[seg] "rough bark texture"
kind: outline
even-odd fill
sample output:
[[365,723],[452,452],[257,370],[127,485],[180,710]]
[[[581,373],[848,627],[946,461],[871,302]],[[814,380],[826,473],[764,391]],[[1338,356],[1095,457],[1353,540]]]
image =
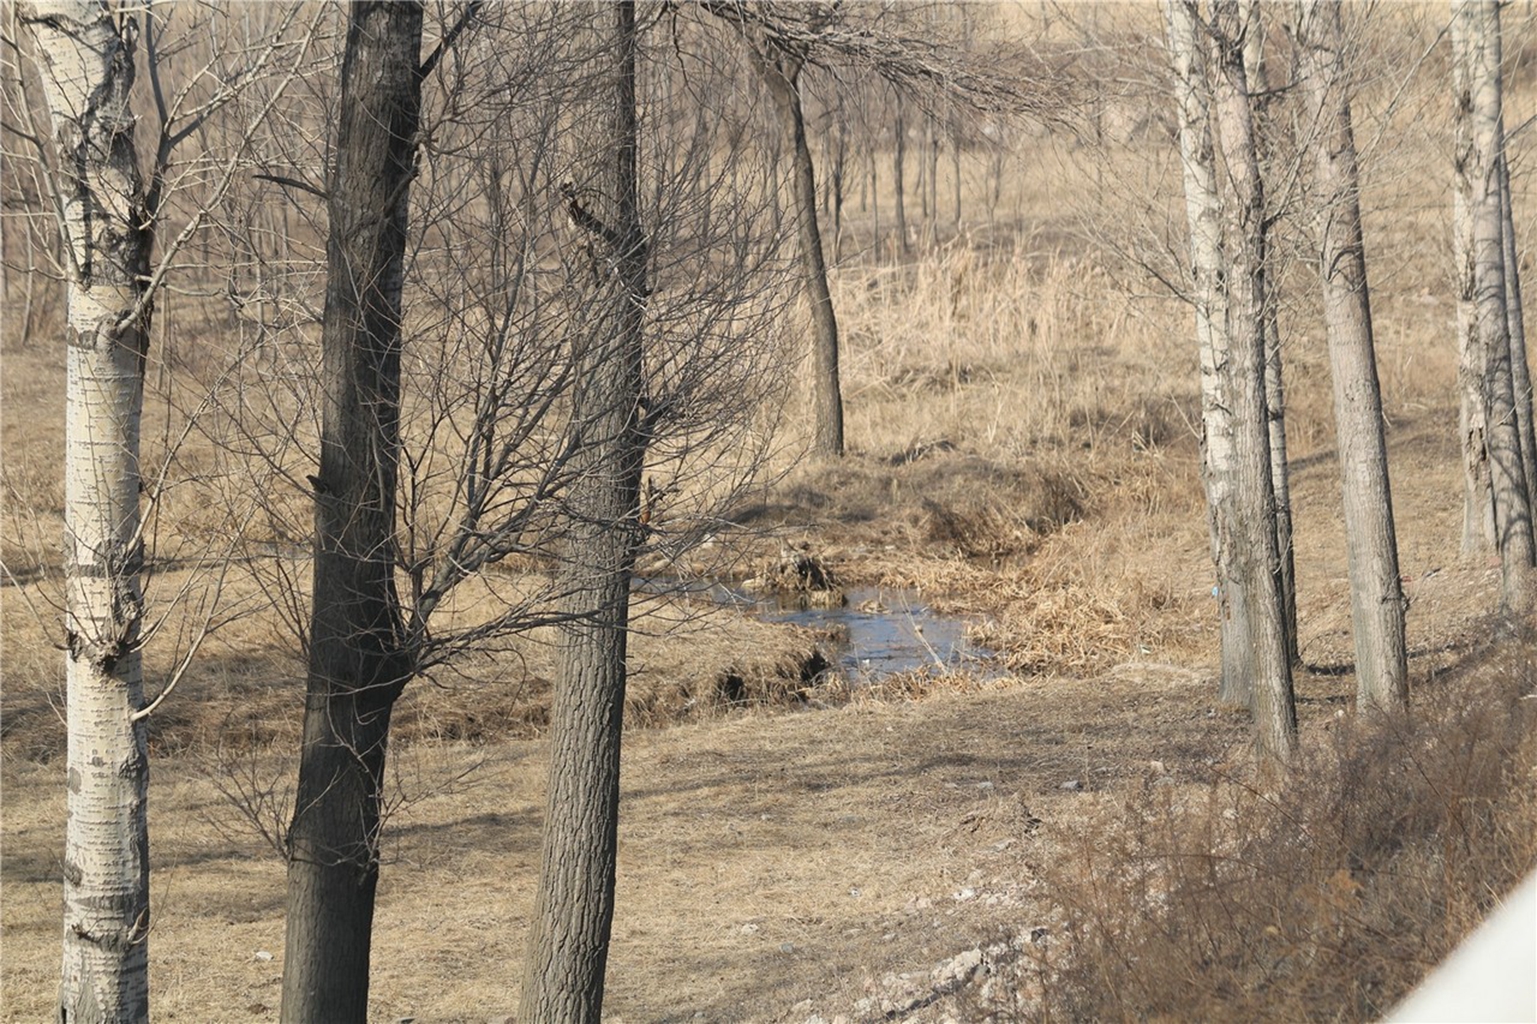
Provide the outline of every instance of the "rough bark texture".
[[1320,206],[1320,268],[1332,374],[1351,590],[1359,708],[1394,709],[1408,705],[1404,599],[1400,580],[1379,381],[1375,361],[1370,302],[1359,201],[1359,183],[1339,3],[1308,0],[1297,29],[1302,78],[1317,124],[1314,140],[1315,186]]
[[[1278,310],[1270,265],[1272,250],[1268,219],[1261,221],[1261,269],[1266,276],[1264,321],[1265,337],[1265,377],[1272,483],[1275,499],[1274,518],[1278,552],[1277,583],[1281,595],[1287,655],[1294,665],[1300,662],[1297,622],[1294,542],[1285,421],[1286,406]],[[1269,92],[1264,54],[1264,29],[1260,0],[1241,0],[1243,58],[1255,120],[1262,122]],[[1264,130],[1256,130],[1256,147],[1262,166],[1270,159]]]
[[[1464,212],[1457,246],[1462,287],[1458,320],[1462,335],[1465,406],[1482,400],[1484,457],[1493,504],[1496,544],[1502,566],[1502,599],[1507,611],[1522,615],[1533,605],[1532,570],[1537,551],[1534,544],[1530,501],[1517,421],[1506,289],[1499,162],[1503,148],[1500,23],[1497,0],[1472,0],[1455,5],[1452,31],[1458,105],[1458,190]],[[1464,458],[1477,460],[1468,449],[1476,438],[1464,432]]]
[[[792,167],[792,197],[795,208],[805,291],[812,315],[811,370],[813,381],[813,451],[819,455],[840,456],[844,453],[844,428],[840,381],[838,327],[828,283],[824,252],[817,218],[815,174],[804,121],[799,87],[802,59],[789,53],[770,53],[756,55],[757,68],[773,96],[791,145]],[[878,201],[874,199],[875,165],[872,155],[871,168],[872,201],[876,202],[876,227],[877,251],[879,236]]]
[[597,216],[572,216],[575,223],[590,225],[597,273],[585,350],[579,354],[572,429],[580,434],[581,471],[570,496],[563,583],[567,621],[561,631],[550,735],[550,759],[539,883],[518,1015],[521,1021],[597,1022],[600,1018],[615,887],[622,720],[626,682],[626,649],[630,587],[635,554],[641,540],[640,487],[647,440],[643,418],[643,337],[647,280],[647,250],[638,210],[634,5],[626,1],[612,6],[614,71],[608,135],[593,150],[595,183],[608,208]]
[[832,213],[834,236],[834,262],[841,260],[842,256],[844,188],[847,159],[847,125],[840,107],[836,130],[836,142],[831,177]]
[[1459,359],[1459,427],[1464,474],[1464,505],[1462,549],[1465,554],[1494,550],[1496,536],[1492,484],[1488,452],[1488,354],[1479,337],[1477,307],[1478,292],[1473,219],[1476,206],[1475,192],[1483,169],[1478,166],[1479,154],[1473,143],[1473,58],[1469,51],[1475,29],[1469,22],[1474,16],[1471,1],[1453,0],[1451,31],[1452,67],[1455,107],[1453,236],[1457,295],[1456,324]]
[[905,209],[905,183],[906,128],[903,102],[899,92],[895,100],[893,171],[895,204],[894,215],[898,239],[897,252],[904,255],[909,251],[908,230]]
[[1235,0],[1219,0],[1214,4],[1219,63],[1214,98],[1220,141],[1234,198],[1227,208],[1231,347],[1228,365],[1232,384],[1226,391],[1233,417],[1234,467],[1232,496],[1239,533],[1235,562],[1238,586],[1244,590],[1252,645],[1253,708],[1260,752],[1270,760],[1286,760],[1296,745],[1296,717],[1279,582],[1279,559],[1274,520],[1275,502],[1269,446],[1269,426],[1265,387],[1265,353],[1264,200],[1242,50],[1241,14]]
[[1507,156],[1502,152],[1499,163],[1503,245],[1507,310],[1517,420],[1530,506],[1537,512],[1537,425],[1533,421],[1533,392],[1524,327],[1524,315],[1518,254]]
[[1225,393],[1230,348],[1226,258],[1210,111],[1210,87],[1203,58],[1205,36],[1183,0],[1169,0],[1165,5],[1169,49],[1180,129],[1181,160],[1188,221],[1201,378],[1203,479],[1207,494],[1221,638],[1221,670],[1219,696],[1225,702],[1248,707],[1251,698],[1250,675],[1252,651],[1244,589],[1239,584],[1236,562],[1241,533],[1234,517],[1236,507],[1232,499],[1234,446],[1231,404]]
[[134,54],[107,5],[83,0],[38,1],[17,9],[36,44],[59,159],[56,186],[64,206],[63,247],[67,261],[65,501],[67,774],[62,974],[55,1017],[59,1024],[148,1020],[149,877],[147,815],[148,766],[144,722],[133,717],[143,704],[139,641],[142,616],[139,441],[150,311],[143,297],[152,244],[134,146],[129,96],[134,76]]
[[341,77],[340,121],[335,156],[328,183],[328,279],[322,332],[324,397],[319,477],[315,477],[315,545],[313,605],[302,752],[294,817],[289,836],[286,938],[281,1017],[286,1022],[363,1022],[366,1018],[382,782],[391,709],[411,671],[403,650],[399,601],[394,582],[395,495],[399,444],[400,323],[409,185],[412,178],[420,95],[421,3],[353,3]]

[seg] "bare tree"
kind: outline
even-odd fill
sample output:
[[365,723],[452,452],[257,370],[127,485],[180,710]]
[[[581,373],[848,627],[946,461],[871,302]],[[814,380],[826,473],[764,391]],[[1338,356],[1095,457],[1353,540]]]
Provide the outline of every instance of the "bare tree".
[[1227,268],[1215,146],[1211,125],[1211,91],[1208,75],[1208,48],[1196,11],[1183,0],[1167,0],[1165,7],[1167,37],[1178,116],[1181,163],[1189,233],[1197,343],[1200,352],[1203,476],[1207,494],[1221,628],[1221,666],[1219,692],[1224,701],[1247,706],[1251,699],[1249,667],[1253,659],[1246,595],[1237,566],[1237,545],[1241,536],[1234,498],[1234,428],[1224,369],[1230,364],[1231,338],[1228,294],[1224,286]]
[[1513,382],[1517,423],[1530,504],[1537,510],[1537,425],[1533,419],[1533,389],[1526,340],[1522,290],[1520,280],[1520,265],[1512,203],[1508,154],[1502,150],[1499,163],[1505,284]]
[[643,367],[645,311],[648,294],[646,240],[640,219],[637,173],[636,55],[637,33],[633,3],[624,0],[612,6],[611,51],[604,56],[613,63],[608,131],[591,141],[592,171],[586,190],[600,197],[596,211],[583,206],[574,187],[566,194],[573,225],[587,236],[597,297],[576,367],[577,386],[572,398],[573,431],[583,435],[576,479],[568,501],[563,565],[568,621],[561,626],[539,884],[519,1010],[522,1020],[598,1021],[600,1017],[615,885],[620,763],[631,574],[642,541],[641,484],[647,445]]
[[366,1021],[371,929],[379,867],[376,854],[386,750],[392,706],[411,675],[395,574],[395,518],[399,447],[401,309],[409,191],[414,169],[421,90],[422,3],[355,3],[351,7],[341,81],[340,118],[334,160],[325,184],[330,223],[322,345],[324,390],[319,472],[313,479],[315,518],[313,605],[302,751],[294,818],[288,834],[287,916],[281,1018],[286,1021]]
[[813,452],[834,458],[844,453],[843,405],[840,380],[838,326],[829,286],[819,223],[816,214],[815,171],[807,138],[800,88],[806,55],[769,37],[761,43],[749,43],[759,75],[773,96],[791,149],[791,186],[804,274],[803,283],[812,318]]
[[130,96],[136,68],[130,31],[104,2],[55,0],[25,5],[20,18],[36,42],[57,151],[57,216],[67,266],[68,360],[65,527],[67,580],[68,823],[64,851],[64,962],[56,1015],[66,1021],[148,1021],[149,862],[147,816],[148,772],[140,639],[143,610],[139,448],[149,321],[148,283],[153,243],[135,146]]
[[[1223,619],[1223,698],[1250,705],[1256,717],[1260,749],[1269,757],[1285,759],[1295,741],[1295,717],[1282,605],[1265,384],[1265,313],[1268,302],[1264,264],[1265,210],[1242,45],[1241,14],[1236,1],[1214,4],[1214,18],[1206,20],[1193,0],[1169,0],[1164,10],[1180,120],[1181,153],[1196,286],[1197,332],[1202,354],[1204,460]],[[1219,186],[1211,119],[1215,118],[1231,193],[1225,196]]]
[[1232,385],[1227,394],[1234,421],[1234,495],[1240,532],[1237,566],[1240,585],[1247,593],[1254,684],[1252,704],[1261,752],[1274,760],[1288,757],[1296,742],[1296,719],[1279,570],[1280,555],[1274,523],[1276,504],[1269,447],[1270,433],[1265,386],[1265,313],[1268,302],[1264,269],[1266,209],[1242,47],[1241,13],[1236,0],[1214,0],[1213,21],[1218,63],[1213,106],[1233,200],[1228,209],[1230,314],[1231,332],[1230,368]]
[[1452,20],[1453,72],[1457,106],[1455,235],[1459,292],[1458,319],[1462,405],[1461,425],[1465,479],[1464,550],[1475,549],[1491,524],[1502,567],[1502,602],[1508,611],[1519,614],[1528,611],[1533,601],[1531,574],[1535,555],[1530,499],[1517,422],[1505,274],[1499,162],[1504,138],[1501,104],[1501,44],[1497,0],[1455,0]]
[[[1005,117],[1028,115],[1043,121],[1066,121],[1071,115],[1068,84],[1032,54],[1010,53],[1008,57],[980,46],[964,51],[949,41],[881,30],[880,17],[901,18],[911,13],[892,7],[870,19],[868,10],[835,4],[769,2],[749,5],[739,0],[701,0],[700,8],[739,27],[760,74],[779,106],[783,131],[792,141],[792,192],[796,206],[807,292],[814,323],[812,346],[813,451],[834,457],[843,453],[842,397],[838,377],[838,339],[816,214],[815,172],[809,147],[804,143],[803,80],[811,68],[866,72],[886,81],[899,93],[931,105],[943,103]],[[880,239],[875,153],[871,149],[870,176],[877,253]]]
[[[1275,496],[1275,527],[1279,556],[1277,571],[1287,655],[1294,665],[1300,661],[1297,631],[1296,573],[1285,418],[1286,404],[1279,322],[1278,277],[1273,266],[1275,245],[1271,235],[1272,212],[1268,210],[1261,223],[1260,238],[1263,246],[1260,261],[1266,279],[1264,320],[1265,340],[1265,377],[1272,484]],[[1256,126],[1256,148],[1263,179],[1274,172],[1274,144],[1266,130],[1274,120],[1266,115],[1272,100],[1264,51],[1266,30],[1260,0],[1240,0],[1243,59]]]
[[1299,51],[1299,71],[1316,127],[1312,137],[1319,222],[1319,264],[1330,353],[1352,600],[1358,706],[1362,709],[1402,709],[1408,702],[1404,599],[1400,579],[1379,380],[1377,374],[1359,197],[1360,189],[1340,5],[1329,0],[1312,0],[1300,10],[1294,32]]
[[[22,54],[20,34],[30,38],[51,125],[51,146],[37,127],[29,97],[7,95],[6,137],[24,148],[5,152],[7,170],[21,166],[36,187],[23,235],[46,223],[55,234],[59,258],[28,260],[27,273],[58,274],[65,283],[68,311],[64,536],[66,675],[70,778],[65,853],[64,958],[58,1010],[61,1019],[135,1020],[148,1015],[147,944],[149,929],[146,721],[174,690],[216,619],[222,573],[194,574],[149,613],[143,597],[157,514],[171,484],[171,466],[188,428],[167,423],[163,450],[146,452],[141,434],[152,309],[177,261],[230,184],[244,143],[266,112],[259,104],[233,136],[234,148],[218,155],[188,144],[199,130],[213,123],[286,55],[303,57],[310,36],[290,37],[297,10],[284,13],[262,41],[242,46],[206,21],[195,21],[177,42],[184,59],[204,60],[199,73],[172,75],[175,61],[161,52],[170,16],[148,6],[130,12],[102,2],[50,1],[13,6],[4,41],[8,54]],[[178,646],[174,669],[152,698],[145,693],[142,649],[167,631]],[[135,140],[135,99],[149,103],[153,148],[142,166]],[[186,633],[162,629],[174,611],[196,607],[198,623]],[[141,40],[149,87],[135,91]],[[293,78],[288,71],[274,76],[278,95]]]
[[905,162],[907,142],[907,129],[901,93],[896,93],[895,98],[893,129],[894,144],[893,151],[893,178],[895,202],[895,225],[898,237],[897,254],[906,255],[909,250],[908,230],[904,194],[906,189]]
[[[315,408],[334,409],[336,386],[316,395],[310,382],[334,379],[333,369],[313,365],[309,321],[320,307],[306,235],[322,198],[337,232],[348,209],[406,201],[402,263],[360,272],[351,287],[329,274],[323,335],[338,317],[331,311],[366,285],[399,294],[350,299],[393,307],[393,320],[339,319],[393,333],[397,371],[377,356],[358,394],[393,394],[397,423],[379,420],[392,403],[360,403],[366,430],[393,430],[391,468],[374,470],[367,514],[345,518],[348,535],[316,550],[314,610],[281,553],[269,559],[268,593],[281,603],[310,662],[322,739],[308,733],[290,844],[296,890],[289,917],[293,1017],[331,1019],[365,1004],[374,885],[386,819],[380,781],[393,699],[415,677],[516,685],[470,679],[463,664],[515,648],[524,633],[551,626],[580,638],[624,629],[609,598],[630,570],[599,556],[595,532],[607,513],[592,507],[614,440],[592,375],[608,370],[615,302],[607,261],[615,252],[612,177],[593,179],[594,154],[609,152],[608,136],[590,140],[584,128],[612,94],[612,42],[595,34],[591,9],[534,4],[448,9],[448,22],[423,29],[440,42],[422,63],[416,137],[432,143],[409,152],[410,177],[344,202],[365,183],[336,188],[341,171],[396,167],[380,155],[361,165],[340,160],[324,187],[305,182],[302,170],[326,108],[296,112],[309,127],[277,140],[241,209],[271,205],[276,188],[286,193],[304,230],[254,233],[239,242],[259,273],[240,297],[242,315],[263,317],[221,374],[222,441],[258,467],[247,487],[266,492],[264,547],[306,534],[305,511],[288,494],[309,477],[318,501],[339,502],[328,459],[336,429],[312,422]],[[635,209],[644,216],[639,277],[625,307],[644,317],[644,391],[630,409],[648,446],[647,524],[625,521],[634,550],[671,556],[704,536],[762,462],[766,422],[743,392],[782,378],[785,243],[765,201],[772,179],[739,147],[721,146],[719,110],[708,105],[731,69],[692,69],[672,82],[662,61],[695,47],[656,44],[646,102],[648,133],[633,156],[647,168]],[[342,600],[322,598],[322,563],[332,550],[350,573],[347,594],[373,593],[371,617],[347,624]],[[347,275],[380,259],[387,237],[333,265]],[[384,109],[359,112],[376,144],[391,127]],[[346,452],[368,459],[382,446],[359,437]],[[385,535],[381,508],[388,495],[393,525]],[[353,887],[334,897],[328,887],[350,877]],[[343,75],[364,73],[355,54]]]

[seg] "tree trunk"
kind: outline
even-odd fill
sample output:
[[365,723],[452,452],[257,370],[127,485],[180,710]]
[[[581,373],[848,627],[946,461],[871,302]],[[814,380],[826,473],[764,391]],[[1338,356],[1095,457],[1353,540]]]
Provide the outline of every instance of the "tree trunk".
[[[796,212],[806,295],[812,314],[813,452],[826,456],[842,456],[844,452],[843,410],[840,385],[838,327],[831,297],[816,210],[815,173],[806,133],[799,88],[801,60],[790,54],[755,54],[755,64],[775,99],[792,146],[792,194]],[[872,157],[872,193],[874,189],[874,162]],[[877,252],[879,247],[878,215],[877,211]]]
[[640,539],[640,486],[646,447],[642,369],[648,253],[638,210],[635,15],[633,2],[614,4],[614,94],[609,137],[593,149],[599,193],[612,197],[611,230],[597,229],[597,219],[572,216],[575,223],[594,225],[593,247],[606,250],[596,269],[601,291],[593,296],[591,331],[578,358],[579,387],[573,399],[573,430],[579,434],[580,469],[569,502],[567,548],[562,573],[568,623],[562,627],[552,719],[550,760],[539,886],[518,1017],[526,1021],[598,1022],[600,1016],[615,889],[622,721],[626,680],[626,644],[632,569]]
[[1471,554],[1494,550],[1496,533],[1488,443],[1488,354],[1480,341],[1477,310],[1477,274],[1474,239],[1475,191],[1480,170],[1472,136],[1473,104],[1472,57],[1468,51],[1473,42],[1467,21],[1477,0],[1454,0],[1451,28],[1452,69],[1455,98],[1454,181],[1453,234],[1457,290],[1456,327],[1458,339],[1459,426],[1464,475],[1463,554]]
[[872,229],[872,244],[871,249],[875,262],[879,264],[882,257],[882,239],[880,209],[878,189],[878,170],[875,152],[873,146],[870,153],[868,181],[871,201]]
[[932,136],[932,120],[925,116],[923,130],[920,134],[920,158],[918,164],[917,180],[916,184],[920,200],[920,213],[926,227],[930,218],[931,210],[929,199],[929,177],[928,173],[929,161],[928,157]]
[[929,228],[931,237],[930,244],[938,244],[939,200],[938,173],[940,146],[939,124],[931,116],[926,118],[928,163],[929,199]]
[[[1294,543],[1285,422],[1285,394],[1277,301],[1271,264],[1272,252],[1268,220],[1262,221],[1260,265],[1265,276],[1265,376],[1272,484],[1275,496],[1275,527],[1279,557],[1276,576],[1282,603],[1282,621],[1288,658],[1295,665],[1300,662],[1297,622]],[[1243,59],[1254,119],[1262,126],[1268,98],[1268,86],[1264,53],[1264,29],[1259,0],[1241,0]],[[1262,165],[1271,158],[1263,129],[1256,131],[1256,149]]]
[[962,167],[962,148],[960,131],[957,123],[952,140],[952,159],[954,175],[954,191],[955,211],[954,218],[957,234],[960,233],[963,217],[962,194],[963,190]]
[[1376,367],[1369,292],[1359,202],[1359,175],[1353,133],[1340,4],[1310,0],[1298,22],[1301,76],[1318,123],[1313,145],[1320,218],[1320,272],[1331,362],[1351,590],[1357,681],[1357,702],[1359,709],[1403,709],[1408,701],[1404,598],[1401,588],[1379,381]]
[[1287,651],[1274,514],[1276,506],[1271,466],[1265,368],[1267,295],[1264,271],[1265,207],[1242,49],[1241,14],[1235,0],[1219,0],[1214,4],[1219,65],[1214,98],[1219,136],[1234,200],[1228,210],[1231,347],[1227,367],[1232,384],[1226,391],[1232,412],[1234,445],[1233,498],[1239,530],[1239,549],[1235,560],[1239,586],[1244,592],[1252,646],[1253,706],[1260,754],[1271,761],[1285,761],[1296,745],[1296,720],[1290,658]]
[[412,671],[402,645],[401,611],[394,581],[396,485],[399,442],[401,311],[409,195],[419,115],[423,4],[356,2],[351,7],[342,74],[336,154],[328,183],[327,291],[322,330],[324,396],[319,476],[313,478],[315,509],[314,585],[302,750],[294,815],[288,838],[287,922],[281,1017],[286,1023],[366,1021],[383,775],[391,710]]
[[837,120],[836,143],[832,172],[833,218],[834,234],[834,264],[842,261],[844,187],[847,158],[847,125],[840,107]]
[[1537,426],[1533,420],[1533,392],[1524,327],[1524,315],[1507,154],[1502,152],[1499,162],[1502,220],[1502,230],[1507,308],[1517,422],[1530,504],[1537,511]]
[[1210,87],[1202,57],[1205,38],[1183,0],[1167,0],[1165,11],[1180,130],[1181,161],[1189,229],[1196,326],[1201,371],[1203,480],[1207,494],[1220,623],[1221,669],[1218,695],[1225,702],[1248,707],[1251,701],[1252,644],[1247,607],[1236,564],[1240,534],[1233,498],[1234,452],[1232,406],[1225,394],[1226,380],[1222,370],[1231,363],[1226,261],[1222,233],[1222,215],[1210,118]]
[[1502,602],[1507,612],[1522,615],[1533,607],[1532,572],[1535,556],[1530,500],[1520,442],[1506,296],[1501,192],[1498,165],[1504,143],[1501,105],[1501,42],[1497,0],[1473,0],[1456,5],[1452,28],[1458,106],[1458,182],[1464,210],[1458,253],[1463,286],[1458,319],[1464,351],[1475,350],[1463,363],[1473,378],[1463,382],[1476,388],[1484,411],[1484,446],[1502,574]]
[[148,1021],[149,872],[147,816],[148,764],[144,721],[140,641],[142,614],[139,445],[150,312],[144,291],[153,242],[134,145],[134,120],[129,101],[134,75],[134,51],[107,5],[86,0],[36,0],[18,11],[36,42],[57,152],[57,189],[64,206],[62,246],[67,258],[65,501],[67,774],[62,972],[55,1017],[62,1024]]
[[906,131],[902,95],[897,92],[895,103],[893,170],[895,202],[894,215],[898,242],[896,252],[902,255],[908,254],[909,249],[905,211],[905,169]]

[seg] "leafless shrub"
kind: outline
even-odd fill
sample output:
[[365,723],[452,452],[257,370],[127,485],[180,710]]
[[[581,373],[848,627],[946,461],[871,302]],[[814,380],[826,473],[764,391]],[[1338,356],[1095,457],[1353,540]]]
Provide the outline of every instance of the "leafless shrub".
[[1529,768],[1537,751],[1532,650],[1524,647],[1486,654],[1460,678],[1420,689],[1416,714],[1338,720],[1306,746],[1303,759],[1278,786],[1255,780],[1244,770],[1214,769],[1212,780],[1195,790],[1147,781],[1129,791],[1109,817],[1068,840],[1064,857],[1049,880],[1062,917],[1050,943],[1029,953],[1037,996],[1021,1019],[1229,1019],[1233,1020],[1378,1019],[1537,862],[1537,782]]

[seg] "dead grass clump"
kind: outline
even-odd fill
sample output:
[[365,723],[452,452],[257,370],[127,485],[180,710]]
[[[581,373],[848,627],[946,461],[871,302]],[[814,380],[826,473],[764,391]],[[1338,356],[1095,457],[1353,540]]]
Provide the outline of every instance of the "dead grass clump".
[[1059,582],[1036,589],[1025,590],[1025,596],[1011,604],[999,618],[976,624],[968,633],[974,642],[995,652],[1010,670],[1023,673],[1060,672],[1075,674],[1129,654],[1135,638],[1130,616],[1112,594],[1091,591],[1068,582]]
[[835,556],[831,559],[850,584],[873,583],[918,556],[972,561],[994,569],[1034,551],[1045,538],[1094,514],[1097,477],[1092,470],[1053,461],[1029,459],[995,459],[956,450],[949,443],[910,446],[892,456],[852,455],[833,465],[817,465],[796,471],[759,503],[737,513],[737,522],[752,528],[815,530],[833,546],[859,552],[858,565]]
[[834,571],[823,557],[804,548],[784,545],[777,559],[769,563],[761,573],[743,582],[743,588],[752,592],[775,594],[782,600],[787,599],[803,607],[840,607],[846,603],[844,591]]
[[1376,1020],[1402,998],[1537,861],[1537,701],[1532,701],[1533,651],[1490,660],[1471,675],[1420,697],[1412,716],[1342,720],[1311,737],[1298,764],[1277,793],[1239,777],[1219,776],[1202,791],[1183,793],[1163,779],[1131,789],[1115,811],[1070,840],[1049,881],[1062,918],[1049,946],[1031,953],[1030,982],[1044,981],[1028,1017],[1041,1019]]
[[897,703],[919,701],[941,694],[968,694],[980,692],[987,687],[986,681],[972,672],[953,670],[936,666],[926,666],[908,671],[891,673],[874,678],[867,684],[851,689],[848,700],[853,703]]
[[745,658],[729,661],[714,670],[681,676],[649,675],[632,679],[626,698],[626,725],[653,726],[711,717],[725,712],[753,707],[780,707],[817,702],[838,702],[844,690],[844,682],[820,646],[810,640],[800,649],[775,651],[770,658]]
[[1077,526],[1051,537],[1030,559],[1011,574],[1007,586],[993,586],[989,592],[995,603],[991,615],[969,629],[971,640],[995,653],[1004,666],[1017,673],[1049,673],[1080,676],[1155,653],[1167,657],[1187,654],[1197,647],[1204,608],[1194,607],[1183,583],[1177,587],[1168,565],[1148,566],[1125,553],[1117,553],[1116,546],[1130,540],[1110,536],[1110,531]]

